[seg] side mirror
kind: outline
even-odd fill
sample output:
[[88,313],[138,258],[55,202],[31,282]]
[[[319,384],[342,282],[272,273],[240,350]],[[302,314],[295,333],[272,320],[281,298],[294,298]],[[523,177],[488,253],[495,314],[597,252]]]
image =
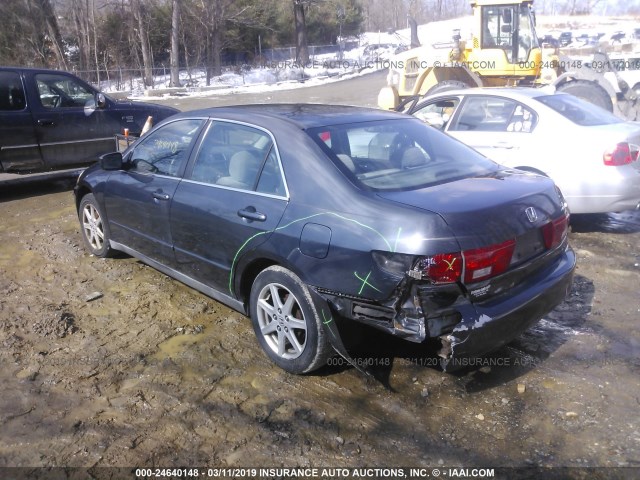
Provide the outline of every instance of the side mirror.
[[506,34],[511,33],[511,25],[509,24],[503,24],[500,29],[501,33],[505,33]]
[[511,9],[504,9],[502,13],[502,19],[503,23],[511,24],[512,22],[512,13]]
[[114,170],[121,170],[123,167],[123,158],[121,152],[113,152],[111,153],[104,154],[99,157],[99,163],[102,169],[107,171]]
[[102,92],[98,92],[96,95],[96,103],[97,107],[101,109],[105,108],[107,104],[106,97]]

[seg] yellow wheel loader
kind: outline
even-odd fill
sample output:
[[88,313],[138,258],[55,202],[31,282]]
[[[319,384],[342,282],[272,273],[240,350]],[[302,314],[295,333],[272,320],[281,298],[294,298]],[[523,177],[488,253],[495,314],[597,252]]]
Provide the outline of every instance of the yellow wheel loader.
[[535,32],[535,16],[532,8],[534,0],[472,0],[473,18],[471,39],[462,40],[459,31],[454,32],[453,41],[445,44],[420,46],[400,53],[391,59],[387,85],[379,92],[378,103],[381,108],[403,110],[412,102],[425,95],[452,89],[479,86],[535,86],[552,85],[559,91],[564,91],[589,101],[610,111],[614,111],[614,104],[621,100],[635,101],[635,92],[616,76],[619,88],[614,88],[604,75],[604,71],[614,71],[605,53],[597,53],[591,61],[575,60],[559,55],[557,49],[542,49]]

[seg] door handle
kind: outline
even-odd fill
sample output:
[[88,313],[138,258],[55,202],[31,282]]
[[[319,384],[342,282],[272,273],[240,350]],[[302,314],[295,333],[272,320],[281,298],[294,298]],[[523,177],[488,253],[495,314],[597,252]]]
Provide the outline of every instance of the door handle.
[[38,119],[37,122],[38,125],[44,127],[55,126],[55,122],[53,120],[47,119]]
[[507,142],[496,142],[494,146],[494,148],[498,148],[511,149],[515,147],[511,144]]
[[170,199],[170,195],[162,192],[153,192],[153,194],[152,194],[154,199],[166,201]]
[[261,222],[266,221],[266,215],[262,213],[256,211],[254,207],[250,206],[252,207],[247,207],[238,211],[237,213],[240,217],[248,220],[261,221]]

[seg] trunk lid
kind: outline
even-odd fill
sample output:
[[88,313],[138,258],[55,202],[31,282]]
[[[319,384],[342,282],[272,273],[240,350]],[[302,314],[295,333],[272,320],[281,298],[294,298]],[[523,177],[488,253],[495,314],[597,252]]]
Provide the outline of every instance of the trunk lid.
[[502,170],[491,176],[469,178],[419,190],[400,192],[379,192],[379,197],[439,214],[449,226],[459,243],[464,261],[464,268],[460,273],[460,280],[468,287],[472,300],[481,302],[510,290],[538,270],[554,260],[566,245],[568,217],[564,202],[552,181],[548,178],[515,170]]
[[544,224],[562,215],[562,204],[553,182],[548,178],[513,170],[502,170],[491,176],[468,178],[418,190],[399,192],[379,192],[379,197],[439,214],[451,228],[463,250],[478,248],[521,237],[531,231],[539,230]]
[[637,144],[640,143],[640,122],[625,122],[587,127],[589,130],[589,135],[595,134],[609,140],[609,142],[617,142],[626,141]]

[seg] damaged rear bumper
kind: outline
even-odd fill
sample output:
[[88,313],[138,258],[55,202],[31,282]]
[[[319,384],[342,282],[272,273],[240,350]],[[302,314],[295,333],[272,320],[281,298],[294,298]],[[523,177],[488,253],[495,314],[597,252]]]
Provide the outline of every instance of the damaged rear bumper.
[[464,295],[457,285],[439,286],[425,290],[418,286],[401,285],[397,291],[412,292],[396,298],[395,304],[380,305],[363,299],[312,289],[314,300],[319,311],[328,312],[323,319],[324,326],[334,347],[343,357],[349,358],[335,326],[329,319],[332,314],[358,321],[413,342],[422,342],[428,338],[440,338],[444,347],[439,352],[442,367],[446,372],[473,365],[474,359],[497,349],[514,339],[563,301],[571,288],[576,261],[575,252],[568,246],[545,266],[520,273],[526,276],[526,281],[484,301],[469,301],[469,294]]
[[475,315],[463,317],[450,334],[442,335],[443,347],[441,353],[443,370],[452,371],[473,364],[470,359],[486,354],[499,348],[514,339],[552,310],[565,299],[571,289],[576,261],[575,253],[568,247],[563,254],[549,267],[538,272],[527,282],[527,286],[499,300],[474,304]]

